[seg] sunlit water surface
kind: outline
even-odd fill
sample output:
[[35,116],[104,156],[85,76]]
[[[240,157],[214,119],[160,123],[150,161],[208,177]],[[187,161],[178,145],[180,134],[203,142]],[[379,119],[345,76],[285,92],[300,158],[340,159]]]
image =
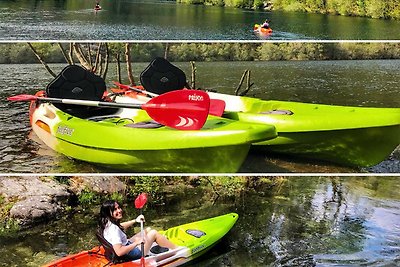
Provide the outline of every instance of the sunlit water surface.
[[[247,10],[234,8],[178,4],[173,1],[153,1],[131,0],[102,1],[102,11],[94,12],[94,1],[67,0],[61,1],[39,1],[22,0],[18,1],[0,1],[0,39],[7,40],[257,40],[261,39],[275,40],[400,40],[400,21],[317,14],[278,11],[270,12]],[[275,32],[270,36],[259,36],[253,33],[253,24],[263,22],[268,17],[271,21],[271,26]]]

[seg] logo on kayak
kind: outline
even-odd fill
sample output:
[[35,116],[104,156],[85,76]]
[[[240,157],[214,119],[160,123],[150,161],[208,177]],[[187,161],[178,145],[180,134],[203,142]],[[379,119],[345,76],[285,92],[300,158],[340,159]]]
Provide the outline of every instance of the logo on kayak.
[[194,94],[193,95],[189,95],[188,98],[189,100],[196,101],[201,101],[205,100],[203,98],[203,96],[198,95]]
[[60,135],[65,135],[72,136],[72,134],[74,131],[75,130],[66,126],[60,125],[59,125],[57,129],[57,133],[62,134]]
[[169,79],[167,77],[163,76],[160,80],[160,82],[165,83],[169,82]]
[[194,254],[200,251],[205,248],[205,245],[201,245],[197,247],[192,249],[192,254]]
[[179,116],[178,116],[180,120],[180,122],[175,126],[184,127],[190,127],[194,124],[194,120],[190,118],[186,118]]

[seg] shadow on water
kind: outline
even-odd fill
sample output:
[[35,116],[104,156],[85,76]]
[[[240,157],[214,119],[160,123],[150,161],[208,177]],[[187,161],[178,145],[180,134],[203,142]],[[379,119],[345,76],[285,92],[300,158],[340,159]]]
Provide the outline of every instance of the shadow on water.
[[[147,225],[157,229],[164,229],[171,226],[231,212],[237,212],[240,216],[237,223],[220,244],[192,265],[195,266],[358,266],[362,264],[369,266],[394,266],[399,262],[400,248],[400,188],[397,177],[287,177],[275,186],[255,186],[254,190],[246,190],[239,195],[226,199],[220,198],[215,202],[211,188],[190,188],[174,187],[174,191],[168,194],[163,206],[148,205],[144,212]],[[45,225],[22,231],[10,236],[0,235],[0,254],[9,256],[0,258],[0,266],[37,266],[61,256],[90,248],[97,244],[93,233],[96,226],[95,217],[98,207],[93,207]],[[136,210],[128,204],[124,208],[128,218],[136,217]]]

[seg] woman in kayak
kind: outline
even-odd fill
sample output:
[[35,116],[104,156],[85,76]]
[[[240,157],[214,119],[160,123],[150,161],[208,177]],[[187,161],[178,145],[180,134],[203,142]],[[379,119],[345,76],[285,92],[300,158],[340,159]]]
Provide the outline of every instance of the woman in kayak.
[[266,29],[270,28],[269,24],[271,21],[267,19],[265,21],[261,26],[262,28],[266,28]]
[[[125,221],[127,222],[120,222],[123,216],[123,212],[118,202],[112,200],[108,200],[102,204],[100,209],[99,228],[104,237],[113,247],[116,254],[121,257],[126,255],[133,260],[139,259],[142,255],[140,245],[142,241],[140,232],[128,239],[125,231],[137,222],[144,221],[144,216],[142,215],[138,216],[135,220]],[[178,247],[172,243],[164,236],[153,229],[148,228],[145,230],[144,241],[144,255],[148,254],[153,242],[156,242],[159,246],[173,249]]]
[[93,9],[98,10],[102,9],[101,8],[100,3],[99,5],[100,0],[96,0],[95,8]]

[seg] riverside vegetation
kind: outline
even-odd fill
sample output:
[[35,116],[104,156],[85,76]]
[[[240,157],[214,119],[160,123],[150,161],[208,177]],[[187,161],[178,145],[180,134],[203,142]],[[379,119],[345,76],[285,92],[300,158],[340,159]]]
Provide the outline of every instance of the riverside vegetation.
[[[9,235],[31,226],[45,223],[55,218],[61,218],[77,212],[83,212],[99,205],[105,200],[110,198],[115,199],[123,203],[131,202],[140,192],[147,192],[152,201],[150,205],[162,206],[172,194],[176,195],[185,194],[186,188],[202,188],[204,195],[215,201],[220,198],[234,198],[248,191],[272,189],[281,185],[286,179],[282,177],[227,177],[223,176],[209,177],[199,177],[195,176],[189,177],[138,176],[130,177],[64,177],[42,177],[36,178],[30,177],[22,178],[9,177],[0,182],[3,189],[0,189],[0,237]],[[32,187],[40,187],[40,190],[30,191]],[[42,205],[47,201],[48,205]]]
[[354,1],[350,0],[274,0],[252,0],[248,1],[242,0],[176,0],[180,3],[209,5],[226,6],[241,8],[261,9],[290,11],[305,12],[342,15],[349,16],[355,16],[390,19],[400,19],[400,8],[397,0],[358,0]]
[[[289,42],[285,43],[175,43],[171,44],[159,43],[131,43],[131,57],[133,62],[150,62],[156,55],[164,54],[168,44],[168,59],[173,62],[184,61],[246,61],[269,60],[341,60],[364,59],[400,59],[400,43],[383,42],[375,43],[355,43],[349,42],[339,43],[316,43]],[[5,43],[0,45],[0,64],[6,64],[29,63],[37,63],[37,59],[27,44],[21,43],[17,43],[9,44]],[[52,43],[35,43],[34,46],[36,50],[47,63],[60,63],[65,62],[65,57],[60,51],[59,45]],[[124,43],[109,43],[108,45],[111,56],[108,60],[112,62],[124,52]],[[69,52],[67,47],[66,52]]]

